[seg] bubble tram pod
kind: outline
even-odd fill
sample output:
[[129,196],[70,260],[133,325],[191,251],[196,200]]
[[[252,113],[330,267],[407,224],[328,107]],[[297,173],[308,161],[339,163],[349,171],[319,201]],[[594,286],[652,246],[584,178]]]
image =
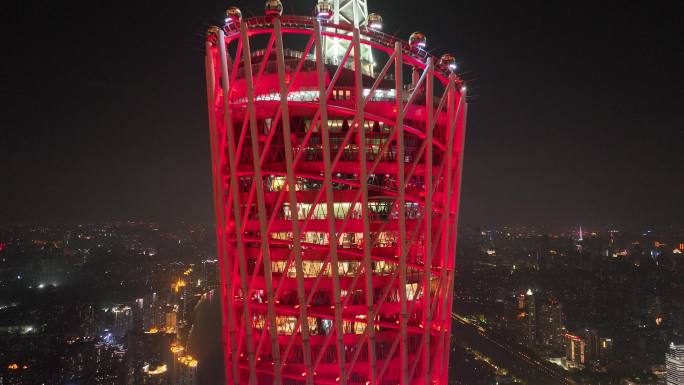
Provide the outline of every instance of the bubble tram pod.
[[282,16],[282,3],[268,0],[264,17],[243,18],[238,8],[228,8],[225,26],[209,29],[206,62],[218,245],[222,276],[221,291],[227,384],[384,384],[447,384],[458,204],[466,115],[465,87],[454,73],[456,63],[450,54],[436,59],[425,51],[425,34],[414,33],[407,43],[381,32],[382,18],[365,10],[365,1],[349,1],[353,7],[320,1],[313,16]]

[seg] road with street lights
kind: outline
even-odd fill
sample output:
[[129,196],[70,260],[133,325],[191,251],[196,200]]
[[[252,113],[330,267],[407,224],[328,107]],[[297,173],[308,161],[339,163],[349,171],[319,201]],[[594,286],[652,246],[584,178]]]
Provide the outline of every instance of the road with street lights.
[[457,342],[476,350],[487,356],[497,365],[507,369],[513,374],[531,384],[538,385],[574,385],[573,381],[567,377],[563,369],[545,361],[531,352],[511,346],[505,342],[499,341],[492,336],[483,328],[452,312],[453,325],[452,336]]

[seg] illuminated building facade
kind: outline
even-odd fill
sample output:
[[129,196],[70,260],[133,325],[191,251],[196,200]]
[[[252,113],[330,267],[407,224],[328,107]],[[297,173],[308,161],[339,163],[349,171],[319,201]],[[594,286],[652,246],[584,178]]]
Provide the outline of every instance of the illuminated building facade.
[[182,356],[177,359],[179,372],[177,385],[198,385],[197,375],[197,371],[198,361],[191,356],[187,355],[186,356]]
[[670,344],[669,350],[666,354],[666,385],[684,385],[684,345],[680,345]]
[[541,304],[539,311],[538,323],[539,329],[537,334],[539,343],[543,345],[558,346],[562,346],[564,332],[562,314],[562,307],[558,300],[554,298],[549,298]]
[[228,8],[225,27],[209,29],[206,65],[222,300],[227,384],[447,384],[458,203],[467,105],[464,85],[456,75],[453,56],[432,57],[425,50],[425,35],[415,32],[407,43],[380,31],[381,17],[368,13],[365,0],[320,1],[316,6],[317,17],[283,16],[280,1],[266,1],[266,16],[243,19],[238,8]]
[[585,365],[587,357],[587,348],[585,340],[578,336],[569,334],[565,334],[566,346],[566,359],[568,363],[576,366],[577,367],[582,367]]

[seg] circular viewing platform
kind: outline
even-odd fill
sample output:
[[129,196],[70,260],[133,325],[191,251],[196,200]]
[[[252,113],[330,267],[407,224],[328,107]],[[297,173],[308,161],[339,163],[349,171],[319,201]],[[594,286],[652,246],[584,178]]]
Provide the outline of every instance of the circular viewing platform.
[[[441,60],[422,48],[414,47],[407,41],[367,26],[359,26],[361,44],[384,52],[389,55],[393,53],[398,42],[401,46],[406,64],[412,65],[424,70],[430,59],[435,65],[435,76],[445,85],[453,73],[447,64],[441,63]],[[281,22],[283,34],[296,34],[309,35],[313,34],[316,22],[321,24],[323,36],[331,37],[351,41],[355,27],[347,23],[336,24],[332,22],[308,16],[288,15],[277,17]],[[244,19],[239,22],[227,23],[223,28],[227,45],[240,37],[240,25],[247,24],[249,35],[268,34],[273,33],[275,16],[258,16]],[[459,87],[463,85],[463,81],[457,76],[456,81]]]

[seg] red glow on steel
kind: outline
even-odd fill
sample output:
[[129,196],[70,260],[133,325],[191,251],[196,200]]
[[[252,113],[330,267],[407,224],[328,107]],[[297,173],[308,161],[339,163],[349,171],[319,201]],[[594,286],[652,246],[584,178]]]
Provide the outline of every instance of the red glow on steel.
[[[314,18],[282,16],[281,21],[271,18],[252,18],[226,27],[227,58],[210,38],[207,57],[209,107],[219,260],[222,277],[223,327],[227,384],[359,384],[420,383],[447,384],[455,243],[466,105],[459,80],[435,69],[426,53],[409,50],[407,43],[375,31],[364,30],[361,38],[345,24],[336,31],[326,28],[321,35],[343,39],[352,45],[337,66],[319,65],[306,57],[322,49]],[[414,88],[423,93],[420,98],[410,97],[401,80],[382,83],[371,75],[372,88],[359,73],[346,69],[345,65],[361,66],[360,55],[349,55],[363,45],[391,54],[383,73],[414,67],[425,74],[425,80]],[[279,33],[311,37],[301,56],[286,53]],[[269,33],[270,41],[263,52],[251,47],[253,37]],[[371,99],[368,89],[389,95],[391,90],[402,98]],[[443,96],[434,91],[434,80],[440,84]]]

